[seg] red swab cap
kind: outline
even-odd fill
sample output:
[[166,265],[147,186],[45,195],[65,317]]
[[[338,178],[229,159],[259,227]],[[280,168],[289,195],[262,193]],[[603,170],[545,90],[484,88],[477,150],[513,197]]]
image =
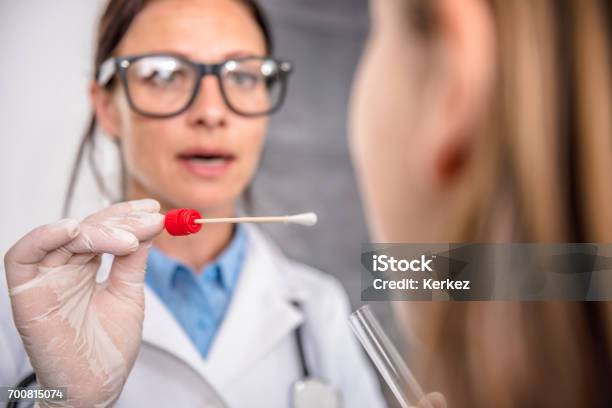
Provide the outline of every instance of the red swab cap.
[[201,214],[195,209],[173,209],[166,213],[164,222],[165,228],[168,232],[170,234],[174,236],[181,236],[188,235],[199,232],[203,225],[194,223],[194,220],[202,218]]

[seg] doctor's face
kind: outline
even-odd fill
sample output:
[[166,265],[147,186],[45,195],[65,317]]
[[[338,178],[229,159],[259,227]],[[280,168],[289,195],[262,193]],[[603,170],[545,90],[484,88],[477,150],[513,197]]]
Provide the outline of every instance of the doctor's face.
[[[168,118],[152,118],[139,114],[129,107],[125,87],[121,85],[114,87],[106,112],[110,123],[105,130],[118,139],[126,169],[127,190],[128,198],[151,197],[161,202],[164,207],[182,207],[197,208],[209,213],[230,211],[256,171],[267,127],[267,117],[243,117],[229,109],[222,96],[218,80],[214,75],[207,75],[201,81],[196,98],[186,111]],[[195,62],[213,64],[232,58],[266,55],[265,40],[260,28],[247,7],[235,0],[156,0],[149,3],[135,18],[114,54],[121,57],[155,53],[174,54]],[[130,86],[130,96],[135,99]]]

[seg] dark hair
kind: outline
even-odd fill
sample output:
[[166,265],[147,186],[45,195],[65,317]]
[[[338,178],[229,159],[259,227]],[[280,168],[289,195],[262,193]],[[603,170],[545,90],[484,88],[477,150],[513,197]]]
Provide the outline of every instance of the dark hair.
[[[109,58],[128,30],[135,17],[140,13],[149,2],[149,0],[109,0],[100,20],[96,38],[96,46],[94,64],[94,77],[97,77],[101,64]],[[112,199],[111,194],[104,181],[99,168],[95,160],[95,132],[97,127],[96,114],[92,113],[85,131],[80,142],[72,169],[67,190],[65,195],[62,213],[64,217],[69,215],[80,168],[86,153],[88,162],[93,174],[97,188],[105,197]],[[236,0],[244,5],[250,12],[263,34],[268,55],[273,55],[273,43],[271,31],[268,21],[261,7],[256,0]],[[125,190],[125,178],[122,176],[122,190]]]

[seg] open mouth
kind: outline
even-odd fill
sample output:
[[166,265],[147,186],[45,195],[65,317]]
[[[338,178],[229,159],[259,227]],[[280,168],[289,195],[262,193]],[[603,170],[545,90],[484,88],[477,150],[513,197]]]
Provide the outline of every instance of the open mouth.
[[193,154],[181,154],[177,157],[181,160],[193,165],[203,166],[220,167],[229,164],[229,162],[233,161],[235,157],[231,154],[217,153],[195,153]]
[[236,156],[226,151],[209,149],[195,148],[196,149],[186,150],[177,155],[178,160],[188,172],[198,177],[209,179],[218,178],[224,176],[232,167],[232,163],[236,160]]

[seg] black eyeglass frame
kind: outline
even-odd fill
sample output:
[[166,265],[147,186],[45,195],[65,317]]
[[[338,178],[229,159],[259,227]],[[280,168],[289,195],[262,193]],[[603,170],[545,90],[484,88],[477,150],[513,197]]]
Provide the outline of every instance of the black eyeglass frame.
[[[289,76],[293,70],[293,66],[291,62],[270,57],[250,56],[228,59],[215,64],[209,64],[196,62],[182,56],[170,53],[154,53],[119,57],[110,57],[102,63],[96,75],[96,80],[100,86],[109,87],[116,73],[119,77],[126,90],[126,95],[130,108],[142,116],[154,118],[167,118],[179,115],[187,110],[193,103],[198,95],[202,79],[207,75],[214,75],[217,79],[220,91],[225,104],[233,112],[244,117],[254,117],[270,115],[278,111],[282,106],[286,96]],[[196,73],[196,78],[190,98],[182,108],[174,112],[166,114],[158,114],[144,111],[137,107],[131,97],[128,85],[127,70],[134,62],[147,57],[170,57],[178,60],[193,68]],[[221,72],[228,63],[233,62],[249,61],[250,60],[273,61],[277,64],[279,71],[279,78],[281,89],[277,104],[266,111],[254,113],[246,113],[235,108],[229,100],[224,88]]]

